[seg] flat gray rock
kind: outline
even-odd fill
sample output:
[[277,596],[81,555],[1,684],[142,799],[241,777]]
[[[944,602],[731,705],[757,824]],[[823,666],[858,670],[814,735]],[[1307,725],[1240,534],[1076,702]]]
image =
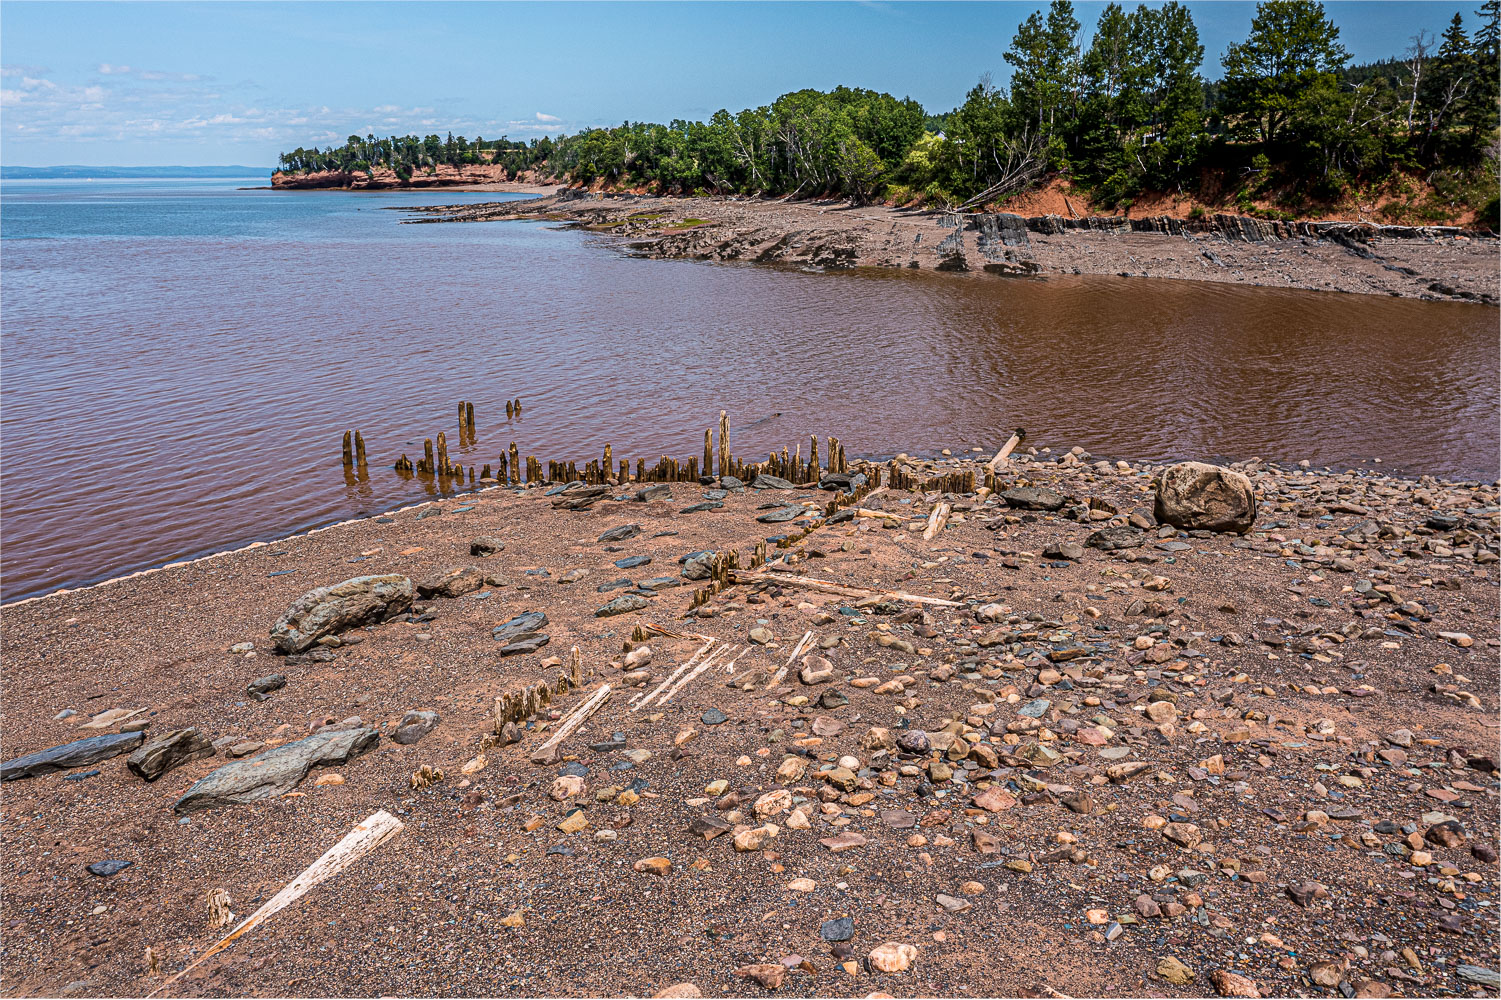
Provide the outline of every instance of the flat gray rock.
[[1062,495],[1050,489],[1030,487],[1016,487],[1002,492],[999,498],[1011,508],[1029,510],[1056,511],[1062,508],[1066,501]]
[[543,633],[524,633],[516,636],[499,650],[499,656],[504,657],[514,655],[535,653],[550,642],[550,635]]
[[247,687],[247,693],[258,702],[268,699],[271,693],[282,688],[286,685],[286,677],[281,674],[271,674],[253,680]]
[[603,543],[627,540],[640,534],[642,529],[640,524],[626,524],[605,531],[598,537],[597,541]]
[[789,490],[797,488],[795,484],[786,479],[765,473],[761,473],[756,476],[750,484],[753,489],[784,489]]
[[222,767],[195,783],[174,805],[175,812],[182,813],[249,803],[281,795],[294,789],[313,767],[339,765],[371,749],[378,743],[379,735],[374,729],[363,727],[344,730],[322,731],[304,739]]
[[285,654],[299,653],[311,647],[319,638],[359,626],[386,620],[410,609],[414,592],[411,579],[401,575],[390,574],[353,578],[333,585],[312,590],[298,598],[272,627],[270,634],[278,652]]
[[101,735],[38,751],[0,764],[0,781],[10,781],[84,766],[128,752],[144,741],[144,732],[132,732]]
[[154,781],[171,770],[191,760],[214,756],[216,751],[213,745],[195,728],[190,727],[172,732],[143,745],[127,759],[127,766],[131,772],[149,782]]
[[538,611],[527,611],[494,628],[493,637],[498,642],[508,644],[527,634],[536,632],[546,626],[549,620],[545,613]]
[[756,520],[762,523],[779,523],[789,521],[801,516],[805,516],[808,512],[806,508],[794,505],[782,507],[759,516]]
[[628,594],[615,598],[595,611],[595,617],[608,617],[640,610],[648,607],[649,603],[646,599],[636,595]]
[[1135,528],[1124,526],[1102,528],[1089,535],[1085,542],[1085,546],[1105,551],[1114,551],[1139,547],[1144,544],[1145,536],[1143,532]]

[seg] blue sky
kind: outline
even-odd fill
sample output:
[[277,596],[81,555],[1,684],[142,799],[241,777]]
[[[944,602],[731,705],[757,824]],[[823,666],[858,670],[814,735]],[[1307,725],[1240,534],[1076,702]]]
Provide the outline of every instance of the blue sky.
[[[338,145],[349,134],[441,133],[526,138],[630,120],[669,121],[765,104],[788,90],[849,84],[914,97],[931,110],[950,110],[984,71],[1004,86],[1009,70],[1001,56],[1020,21],[1041,3],[73,3],[8,0],[0,8],[0,162],[12,165],[274,164],[277,152],[300,145]],[[1326,3],[1348,49],[1361,61],[1399,54],[1418,29],[1438,33],[1458,9],[1473,29],[1478,1]],[[1216,78],[1225,45],[1246,35],[1255,4],[1228,1],[1190,4],[1206,50],[1204,74]],[[1105,3],[1076,3],[1087,36]]]

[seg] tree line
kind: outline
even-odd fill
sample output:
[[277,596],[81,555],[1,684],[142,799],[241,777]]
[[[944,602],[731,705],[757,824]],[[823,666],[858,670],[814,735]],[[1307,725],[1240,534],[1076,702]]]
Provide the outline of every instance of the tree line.
[[281,157],[283,170],[365,170],[387,165],[403,176],[441,164],[501,162],[511,175],[530,169],[581,184],[687,193],[835,196],[955,205],[995,202],[1049,174],[1066,177],[1104,204],[1127,208],[1143,192],[1218,193],[1251,210],[1253,199],[1336,201],[1355,188],[1421,175],[1438,193],[1495,215],[1498,109],[1501,105],[1501,0],[1483,0],[1473,38],[1458,11],[1439,39],[1420,31],[1399,57],[1355,66],[1323,4],[1309,0],[1268,0],[1259,4],[1247,38],[1227,46],[1216,81],[1203,77],[1204,49],[1189,9],[1177,2],[1131,8],[1112,2],[1102,11],[1086,46],[1071,1],[1055,0],[1021,24],[1003,54],[1012,76],[1004,89],[983,76],[953,111],[931,115],[915,101],[864,89],[800,90],[756,109],[717,112],[708,122],[632,123],[531,141],[354,137],[342,149],[296,150]]

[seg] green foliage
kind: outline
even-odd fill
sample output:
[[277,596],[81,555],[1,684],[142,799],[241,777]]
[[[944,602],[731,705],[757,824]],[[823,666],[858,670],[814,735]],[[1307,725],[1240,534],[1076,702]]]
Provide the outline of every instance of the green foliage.
[[435,174],[437,165],[459,166],[495,162],[504,166],[510,176],[535,166],[552,154],[553,144],[549,138],[534,140],[529,144],[506,139],[492,140],[477,139],[472,143],[449,132],[446,139],[436,135],[377,138],[373,135],[348,137],[344,146],[306,149],[301,147],[279,156],[278,170],[294,173],[332,171],[369,173],[378,168],[390,168],[403,181],[409,180],[416,169]]
[[1424,175],[1430,184],[1397,197],[1403,217],[1444,217],[1463,205],[1494,214],[1498,112],[1501,108],[1501,0],[1483,0],[1473,38],[1458,12],[1439,41],[1421,33],[1401,56],[1353,67],[1323,4],[1309,0],[1269,0],[1259,3],[1247,38],[1227,47],[1218,82],[1201,77],[1204,50],[1189,9],[1179,2],[1104,6],[1085,45],[1072,2],[1056,0],[1021,23],[1003,54],[1012,71],[1008,90],[982,76],[958,108],[930,115],[916,101],[856,88],[794,91],[762,107],[716,112],[709,121],[633,122],[528,143],[452,136],[350,137],[341,149],[297,149],[280,157],[287,171],[394,169],[403,179],[444,165],[500,163],[511,177],[530,169],[583,184],[683,193],[831,196],[949,205],[998,201],[1053,170],[1089,190],[1096,201],[1126,209],[1145,192],[1194,189],[1207,177],[1234,178],[1228,195],[1244,213],[1266,203],[1305,207],[1309,201],[1336,202],[1357,191],[1391,190],[1396,177]]

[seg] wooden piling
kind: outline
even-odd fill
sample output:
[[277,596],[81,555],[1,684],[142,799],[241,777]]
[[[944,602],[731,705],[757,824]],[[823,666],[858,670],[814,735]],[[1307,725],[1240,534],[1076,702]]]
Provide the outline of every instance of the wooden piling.
[[465,402],[465,422],[467,426],[471,440],[475,437],[475,422],[474,407],[472,402]]
[[366,450],[363,438],[359,431],[354,431],[354,451],[355,465],[361,468],[365,468],[367,464],[366,457]]
[[602,471],[599,480],[602,483],[608,479],[614,464],[613,459],[612,445],[607,443],[604,448],[603,456],[601,466]]
[[437,437],[437,474],[441,476],[448,476],[452,474],[447,449],[446,433],[440,431]]
[[505,409],[507,420],[514,418],[514,412],[513,403],[507,400]]
[[720,476],[730,475],[730,458],[728,436],[729,438],[729,423],[726,411],[722,410],[720,415],[719,430],[719,457],[718,472]]
[[349,468],[353,466],[351,439],[351,431],[345,431],[343,436],[342,449],[342,464],[345,468]]
[[429,438],[424,440],[424,459],[418,469],[426,475],[433,475],[435,471],[434,449],[432,439]]
[[509,468],[511,471],[512,480],[511,481],[519,485],[524,481],[523,476],[523,468],[521,464],[519,452],[517,445],[514,441],[510,444],[509,453]]

